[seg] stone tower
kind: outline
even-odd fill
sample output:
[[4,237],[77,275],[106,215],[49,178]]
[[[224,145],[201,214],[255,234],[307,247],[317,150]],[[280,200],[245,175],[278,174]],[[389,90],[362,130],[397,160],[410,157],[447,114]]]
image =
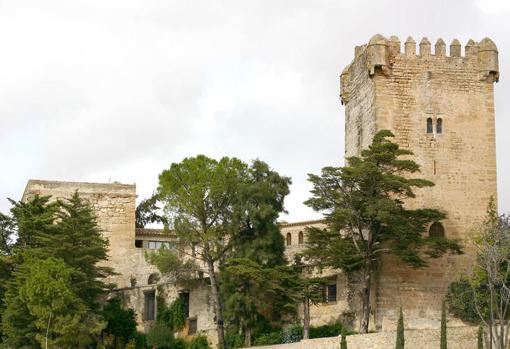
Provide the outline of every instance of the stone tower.
[[[346,156],[358,155],[362,149],[369,145],[376,131],[389,128],[395,135],[395,140],[403,147],[413,151],[415,161],[421,165],[421,177],[434,181],[434,187],[417,191],[417,198],[407,203],[411,207],[432,207],[445,211],[449,217],[440,224],[430,227],[429,234],[439,234],[466,241],[475,225],[483,219],[491,196],[496,199],[496,161],[495,146],[494,83],[499,80],[498,51],[493,41],[487,38],[478,43],[469,40],[462,55],[460,41],[453,39],[447,55],[445,42],[438,38],[432,53],[431,42],[426,38],[421,39],[416,53],[416,42],[410,37],[405,41],[403,53],[399,39],[393,36],[388,39],[376,34],[366,45],[356,47],[354,60],[341,74],[341,100],[345,107],[345,142]],[[474,256],[466,242],[464,256],[446,256],[432,262],[429,268],[417,271],[408,268],[391,258],[384,258],[373,306],[375,323],[378,328],[391,327],[397,309],[402,305],[411,327],[428,327],[436,324],[429,320],[436,318],[449,283],[470,268]]]

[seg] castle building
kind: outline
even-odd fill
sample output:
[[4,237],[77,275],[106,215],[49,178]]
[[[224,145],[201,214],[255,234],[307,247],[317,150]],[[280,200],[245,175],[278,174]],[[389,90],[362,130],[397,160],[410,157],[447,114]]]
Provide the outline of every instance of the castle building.
[[[491,197],[497,199],[494,106],[494,83],[499,80],[498,53],[495,45],[488,37],[477,43],[470,39],[463,50],[458,40],[453,40],[447,55],[444,40],[437,40],[433,53],[428,39],[422,39],[417,53],[415,41],[411,38],[406,39],[403,52],[398,38],[376,35],[365,45],[356,47],[354,60],[342,71],[340,99],[345,106],[345,157],[356,156],[370,144],[375,133],[382,129],[392,130],[399,145],[414,152],[413,159],[422,166],[420,176],[435,182],[434,187],[416,191],[417,197],[405,204],[411,207],[430,207],[445,211],[448,217],[442,222],[433,223],[425,234],[442,235],[464,242],[466,254],[458,256],[445,256],[431,262],[428,268],[417,270],[407,267],[394,258],[384,257],[375,278],[371,324],[376,331],[395,328],[398,309],[402,306],[406,316],[406,326],[412,328],[433,328],[439,326],[441,304],[449,284],[471,268],[474,254],[469,244],[472,228],[482,221]],[[158,298],[170,302],[180,296],[185,301],[188,320],[182,335],[191,336],[198,332],[206,333],[212,342],[216,341],[213,310],[206,281],[191,289],[182,289],[158,274],[158,270],[146,261],[145,255],[164,246],[171,248],[175,240],[160,229],[135,229],[136,186],[116,183],[106,184],[29,180],[22,200],[27,200],[34,195],[51,195],[54,199],[70,197],[76,190],[94,206],[101,230],[110,243],[108,264],[119,273],[111,278],[119,288],[113,292],[123,297],[125,305],[135,309],[140,330],[148,330],[155,318]],[[356,327],[355,314],[360,306],[357,281],[337,270],[324,270],[323,275],[331,281],[325,290],[326,301],[311,308],[311,324],[318,325],[338,321],[351,322]],[[306,226],[325,227],[321,220],[279,224],[286,246],[286,254],[289,260],[306,246]]]

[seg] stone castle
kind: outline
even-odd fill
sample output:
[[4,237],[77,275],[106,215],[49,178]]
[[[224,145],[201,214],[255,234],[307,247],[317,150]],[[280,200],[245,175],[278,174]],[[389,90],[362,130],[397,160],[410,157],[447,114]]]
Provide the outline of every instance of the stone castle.
[[[375,279],[371,322],[374,330],[383,331],[394,328],[400,305],[404,310],[408,328],[423,329],[439,327],[441,303],[449,284],[471,268],[474,254],[467,241],[472,228],[483,219],[490,197],[497,198],[495,141],[494,84],[499,79],[498,52],[494,43],[487,37],[478,43],[470,40],[462,51],[459,41],[453,40],[446,55],[446,45],[442,39],[437,40],[433,53],[428,39],[422,39],[417,53],[415,41],[411,38],[406,39],[402,53],[399,38],[376,35],[367,44],[356,47],[354,60],[342,71],[340,98],[345,107],[345,156],[357,155],[370,144],[373,136],[380,129],[391,129],[398,144],[414,152],[414,160],[421,165],[421,177],[432,180],[436,186],[417,191],[417,198],[407,203],[410,207],[433,207],[445,211],[449,217],[440,223],[434,223],[426,233],[464,240],[466,254],[458,256],[445,256],[431,262],[429,268],[417,270],[406,267],[393,258],[385,257]],[[23,196],[23,201],[36,194],[51,195],[56,198],[68,197],[76,190],[94,206],[101,229],[110,242],[109,263],[119,274],[112,279],[119,287],[115,292],[122,296],[126,305],[135,308],[141,330],[146,330],[155,318],[157,295],[169,301],[181,296],[187,305],[188,321],[182,335],[190,336],[203,331],[215,343],[215,331],[212,306],[209,301],[207,283],[202,283],[192,289],[182,289],[159,275],[156,269],[145,261],[145,252],[157,249],[164,245],[171,247],[173,238],[159,229],[135,229],[135,208],[136,190],[134,185],[82,183],[30,180]],[[323,271],[330,281],[325,291],[327,301],[311,308],[311,324],[318,325],[342,320],[354,322],[359,303],[356,280],[336,270]],[[286,243],[286,254],[289,260],[306,245],[306,226],[324,226],[322,220],[291,223],[281,223],[280,227]],[[449,326],[456,326],[452,319]]]

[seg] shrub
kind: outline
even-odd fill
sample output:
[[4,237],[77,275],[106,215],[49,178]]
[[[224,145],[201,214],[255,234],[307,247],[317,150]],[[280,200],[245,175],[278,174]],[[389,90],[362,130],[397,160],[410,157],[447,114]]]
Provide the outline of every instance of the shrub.
[[171,349],[174,342],[173,333],[166,324],[162,323],[156,323],[148,332],[146,336],[147,341],[146,342],[149,347],[155,347],[158,349]]
[[291,325],[283,331],[283,343],[292,343],[300,341],[303,337],[303,330],[302,326],[298,325]]
[[282,344],[283,340],[282,331],[275,331],[269,333],[263,334],[258,337],[254,340],[254,345],[265,345]]
[[316,338],[331,337],[340,335],[342,333],[343,327],[341,323],[335,323],[335,324],[319,326],[317,327],[311,327],[310,330],[310,338]]
[[231,349],[240,348],[244,347],[244,336],[238,333],[227,333],[225,337],[225,340],[227,348]]
[[404,325],[403,312],[401,307],[400,309],[400,313],[398,321],[397,330],[396,349],[404,349],[405,344],[404,331]]
[[176,338],[178,339],[174,339],[171,346],[172,349],[188,349],[189,347],[188,343],[183,339],[181,338]]
[[188,346],[188,349],[211,349],[211,347],[210,347],[206,336],[202,335],[197,335],[199,336],[195,336],[191,341]]

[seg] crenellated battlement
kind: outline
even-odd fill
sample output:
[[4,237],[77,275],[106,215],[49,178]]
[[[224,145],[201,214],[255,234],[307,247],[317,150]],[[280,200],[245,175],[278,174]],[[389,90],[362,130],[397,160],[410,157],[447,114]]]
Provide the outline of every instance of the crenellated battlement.
[[[479,80],[484,80],[488,82],[497,82],[499,78],[498,49],[492,40],[488,38],[482,39],[479,43],[471,39],[466,44],[463,49],[458,39],[453,39],[448,48],[443,38],[438,38],[434,44],[426,37],[422,38],[418,45],[410,35],[405,41],[402,48],[401,41],[397,36],[385,37],[380,34],[375,34],[368,43],[355,48],[355,56],[353,61],[341,74],[342,87],[349,81],[348,77],[351,73],[352,67],[360,67],[359,63],[366,68],[372,77],[379,70],[385,75],[390,75],[395,62],[404,62],[410,60],[416,61],[417,65],[422,61],[428,66],[435,63],[440,64],[446,64],[451,63],[453,68],[456,64],[463,63],[463,67],[476,70]],[[349,93],[342,88],[342,102],[345,102],[344,97]]]

